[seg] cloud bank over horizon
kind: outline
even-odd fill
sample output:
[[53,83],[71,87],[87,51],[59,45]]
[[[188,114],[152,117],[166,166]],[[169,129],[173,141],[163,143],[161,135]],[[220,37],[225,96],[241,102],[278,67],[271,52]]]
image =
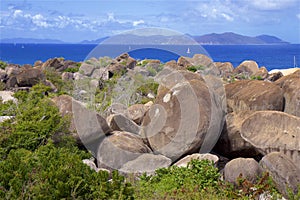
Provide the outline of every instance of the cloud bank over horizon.
[[43,1],[29,0],[25,1],[9,0],[0,2],[0,29],[1,33],[0,38],[27,37],[41,39],[49,38],[62,40],[68,42],[76,42],[88,39],[93,40],[102,37],[114,35],[132,29],[150,27],[168,28],[176,31],[193,35],[201,35],[209,33],[235,32],[241,34],[252,36],[263,34],[274,35],[292,43],[300,43],[300,0],[287,0],[283,1],[277,0],[227,0],[223,1],[219,0],[200,0],[196,1],[188,0],[182,0],[176,1],[172,0],[143,0],[139,1],[135,0],[127,1],[106,0],[70,1],[55,0],[49,1],[41,0]]

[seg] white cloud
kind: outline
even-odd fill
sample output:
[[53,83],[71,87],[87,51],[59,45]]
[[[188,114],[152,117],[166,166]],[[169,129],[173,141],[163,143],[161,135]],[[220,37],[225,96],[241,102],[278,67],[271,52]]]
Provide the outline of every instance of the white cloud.
[[134,27],[140,25],[140,24],[144,24],[145,23],[144,20],[140,20],[136,21],[132,21],[134,22],[132,23]]
[[228,15],[229,14],[221,13],[221,17],[222,15],[226,20],[232,22],[230,21],[234,21],[234,18]]
[[290,6],[297,2],[297,0],[249,0],[248,2],[253,6],[258,9],[263,10],[277,10],[289,7]]
[[15,10],[13,13],[13,18],[15,18],[19,17],[23,15],[23,11],[21,10]]
[[300,13],[295,16],[300,20]]

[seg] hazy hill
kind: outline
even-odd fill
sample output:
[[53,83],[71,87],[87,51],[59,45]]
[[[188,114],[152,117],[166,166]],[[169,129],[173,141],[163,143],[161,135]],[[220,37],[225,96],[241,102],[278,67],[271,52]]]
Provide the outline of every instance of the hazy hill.
[[283,41],[275,36],[263,35],[255,37],[245,36],[230,32],[225,32],[227,33],[215,34],[217,33],[208,34],[200,36],[193,36],[196,41],[201,44],[206,44],[225,45],[229,45],[250,44],[288,44],[288,42]]
[[[77,43],[82,44],[98,44],[104,41],[105,44],[151,44],[155,45],[160,44],[190,45],[195,44],[222,45],[234,45],[251,44],[255,45],[264,44],[290,44],[274,36],[266,35],[260,35],[255,37],[245,36],[230,32],[220,34],[214,33],[198,36],[193,36],[188,34],[182,35],[165,36],[163,35],[149,35],[151,36],[144,35],[122,34],[111,37],[106,37],[100,38],[96,40],[85,40]],[[0,39],[0,43],[28,43],[51,44],[60,44],[65,42],[59,40],[47,39],[21,38],[12,38],[8,39]]]
[[48,39],[42,39],[26,38],[3,38],[5,39],[0,39],[0,43],[23,43],[21,44],[31,43],[48,44],[59,44],[64,43],[64,42],[60,40]]

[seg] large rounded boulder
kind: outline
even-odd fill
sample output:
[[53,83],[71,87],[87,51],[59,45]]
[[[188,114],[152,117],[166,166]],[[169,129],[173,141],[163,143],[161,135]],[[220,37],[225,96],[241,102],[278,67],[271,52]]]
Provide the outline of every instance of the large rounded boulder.
[[300,118],[292,115],[287,114],[283,112],[271,111],[257,111],[257,112],[248,117],[243,123],[241,129],[241,135],[244,140],[248,142],[264,155],[265,155],[271,152],[281,152],[291,159],[296,165],[300,166]]
[[[280,80],[280,78],[276,83],[282,87],[284,94],[285,104],[284,108],[284,112],[300,117],[300,75],[296,75],[295,73],[285,77]],[[299,73],[300,71],[300,70],[298,71]]]
[[[214,93],[214,88],[210,87],[199,74],[186,71],[179,71],[168,69],[169,71],[162,71],[158,77],[160,85],[158,89],[158,93],[155,102],[147,113],[143,120],[141,133],[146,139],[153,151],[157,153],[162,154],[170,158],[174,161],[186,154],[198,152],[202,147],[208,149],[215,144],[216,141],[213,134],[219,135],[221,128],[221,124],[212,125],[214,122],[211,116],[214,114],[215,119],[218,118],[218,124],[222,121],[224,113],[221,106],[219,106],[221,100]],[[203,145],[207,135],[215,139],[207,140],[206,145]]]
[[272,110],[283,111],[283,92],[281,88],[274,84],[269,82],[254,80],[240,80],[242,81],[237,81],[233,83],[228,84],[225,86],[227,103],[227,108],[228,112],[238,112],[248,110]]

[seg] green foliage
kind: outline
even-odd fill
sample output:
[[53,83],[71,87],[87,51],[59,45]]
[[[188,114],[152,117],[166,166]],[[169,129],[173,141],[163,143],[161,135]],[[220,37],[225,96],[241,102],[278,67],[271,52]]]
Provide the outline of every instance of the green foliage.
[[68,72],[75,73],[79,71],[80,65],[75,66],[77,67],[69,68],[65,69],[64,72]]
[[262,80],[264,79],[260,76],[255,76],[253,75],[249,78],[252,80]]
[[140,60],[142,61],[137,62],[137,66],[142,66],[143,67],[149,63],[150,61],[146,59],[144,60]]
[[5,69],[8,64],[5,62],[1,60],[0,61],[0,69]]
[[199,70],[204,70],[204,66],[198,65],[200,66],[193,66],[187,67],[187,70],[194,72],[198,71]]
[[90,167],[84,164],[81,160],[90,156],[75,148],[56,147],[53,143],[49,142],[48,144],[40,147],[34,152],[23,149],[12,150],[5,161],[0,162],[0,198],[3,199],[132,199],[133,194],[133,190],[130,184],[125,182],[125,179],[116,172],[113,172],[112,178],[109,182],[109,174],[104,171],[96,172],[90,169]]
[[29,93],[22,91],[16,93],[15,96],[18,100],[18,104],[17,106],[10,103],[2,104],[1,109],[1,113],[9,115],[15,115],[15,119],[6,121],[1,124],[0,135],[0,157],[5,157],[13,149],[23,148],[32,151],[36,149],[40,146],[46,143],[48,138],[49,138],[54,134],[60,132],[67,132],[68,121],[62,118],[57,108],[50,99],[44,97],[44,93],[50,89],[48,87],[38,84],[31,88]]
[[46,68],[44,71],[47,80],[49,80],[52,84],[56,85],[55,86],[58,90],[58,94],[71,94],[73,90],[73,85],[74,87],[73,81],[69,80],[67,80],[63,81],[60,73],[55,71],[55,69],[51,68]]
[[290,189],[288,189],[288,199],[293,200],[299,200],[300,198],[300,182],[298,185],[298,189],[297,193],[295,193]]
[[158,73],[157,72],[153,67],[149,66],[148,65],[147,70],[150,74],[150,76],[154,76]]
[[201,161],[197,160],[192,160],[187,167],[179,167],[173,166],[169,168],[163,168],[156,171],[155,175],[149,176],[143,175],[140,180],[137,184],[137,191],[136,195],[137,199],[163,199],[163,197],[167,199],[171,199],[175,197],[194,195],[191,197],[196,197],[194,193],[198,193],[198,198],[200,195],[200,193],[206,193],[206,191],[210,191],[213,189],[215,193],[220,193],[218,187],[220,184],[218,169],[214,167],[211,161],[205,160]]
[[5,90],[6,86],[6,84],[4,82],[0,81],[0,91],[1,91]]

